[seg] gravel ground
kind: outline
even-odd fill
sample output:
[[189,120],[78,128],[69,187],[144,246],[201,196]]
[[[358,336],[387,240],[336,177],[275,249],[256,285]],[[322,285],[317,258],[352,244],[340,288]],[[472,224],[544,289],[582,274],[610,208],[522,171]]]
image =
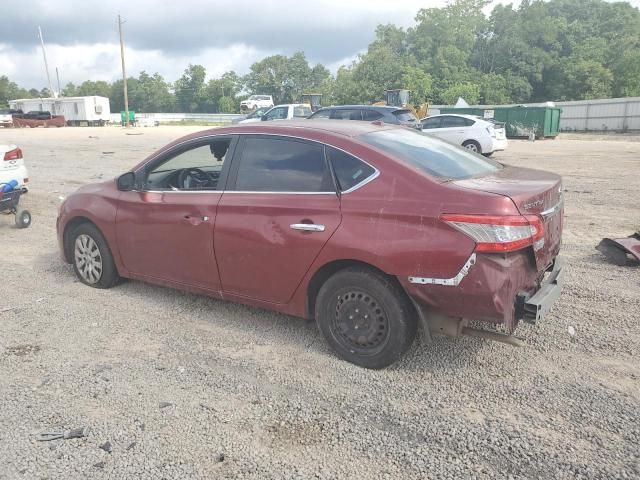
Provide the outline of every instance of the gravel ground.
[[[71,268],[60,260],[54,235],[58,201],[80,185],[123,172],[154,149],[195,128],[136,129],[131,136],[119,128],[87,128],[0,130],[0,142],[22,145],[32,177],[31,191],[23,200],[35,217],[30,230],[15,230],[12,218],[0,216],[0,479],[209,478],[295,479],[502,478],[506,479],[640,478],[640,268],[608,265],[594,247],[603,236],[627,236],[640,226],[638,204],[640,143],[632,141],[578,140],[512,141],[508,151],[495,155],[498,160],[562,173],[566,190],[566,222],[563,251],[569,262],[568,282],[549,319],[536,327],[524,325],[517,331],[528,343],[523,349],[472,338],[437,338],[430,346],[417,342],[404,359],[385,371],[367,371],[335,358],[311,322],[132,281],[105,292],[89,288],[76,281]],[[90,426],[86,438],[37,442],[38,433]]]

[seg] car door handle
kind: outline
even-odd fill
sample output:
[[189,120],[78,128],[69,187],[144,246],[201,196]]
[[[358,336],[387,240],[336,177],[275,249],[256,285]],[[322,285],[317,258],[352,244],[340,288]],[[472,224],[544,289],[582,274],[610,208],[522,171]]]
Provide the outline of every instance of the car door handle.
[[317,232],[323,232],[325,229],[325,225],[317,224],[297,223],[299,224],[291,224],[290,227],[291,229],[304,231]]
[[184,215],[184,218],[185,222],[190,224],[194,226],[200,225],[201,223],[206,222],[209,220],[209,216],[198,216]]

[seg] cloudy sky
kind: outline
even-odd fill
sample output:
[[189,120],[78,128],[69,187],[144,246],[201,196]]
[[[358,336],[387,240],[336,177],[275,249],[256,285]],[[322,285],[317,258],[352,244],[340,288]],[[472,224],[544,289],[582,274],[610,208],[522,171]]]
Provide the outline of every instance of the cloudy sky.
[[[59,68],[61,84],[78,83],[86,79],[112,81],[121,75],[116,17],[119,12],[126,21],[124,27],[128,75],[136,76],[142,70],[161,73],[169,82],[177,79],[189,63],[205,65],[210,78],[232,69],[239,73],[246,73],[251,64],[265,56],[278,53],[289,54],[303,49],[312,63],[321,62],[334,71],[339,65],[347,63],[370,43],[376,25],[389,22],[404,26],[412,25],[415,14],[421,8],[443,6],[447,0],[197,0],[0,0],[3,25],[0,31],[0,73],[27,88],[41,88],[47,84],[37,32],[37,25],[42,26],[49,65],[55,89],[55,67]],[[518,3],[518,1],[497,0],[493,3]],[[632,4],[640,7],[640,0],[632,0]]]

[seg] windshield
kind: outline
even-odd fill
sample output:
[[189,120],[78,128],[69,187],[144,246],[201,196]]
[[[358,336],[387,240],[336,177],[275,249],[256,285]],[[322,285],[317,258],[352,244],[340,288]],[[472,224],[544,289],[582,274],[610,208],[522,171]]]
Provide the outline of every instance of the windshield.
[[5,115],[10,114],[10,110],[8,109],[0,109],[0,115]]
[[434,177],[453,180],[491,173],[502,168],[500,164],[456,146],[437,139],[427,134],[409,129],[392,129],[364,134],[358,138],[372,146],[376,147],[390,155]]
[[309,107],[305,105],[300,105],[302,106],[296,106],[294,107],[293,116],[296,117],[305,117],[305,118],[309,116],[313,113],[310,107]]

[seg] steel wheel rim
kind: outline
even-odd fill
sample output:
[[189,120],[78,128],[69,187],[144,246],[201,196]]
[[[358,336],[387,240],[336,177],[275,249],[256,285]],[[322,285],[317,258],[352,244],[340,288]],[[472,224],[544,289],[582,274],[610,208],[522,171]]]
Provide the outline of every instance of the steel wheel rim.
[[468,144],[464,147],[467,149],[474,152],[478,152],[478,149],[476,145],[472,143]]
[[28,225],[30,222],[30,214],[25,212],[26,213],[22,213],[21,220],[21,221],[23,225]]
[[85,234],[81,234],[76,238],[75,243],[74,255],[76,268],[83,280],[90,284],[95,284],[100,280],[103,272],[103,263],[101,254],[98,245],[91,236]]
[[370,295],[362,291],[356,290],[350,290],[338,295],[332,318],[331,327],[335,340],[351,352],[366,356],[378,354],[387,344],[390,332],[388,316],[378,301]]

